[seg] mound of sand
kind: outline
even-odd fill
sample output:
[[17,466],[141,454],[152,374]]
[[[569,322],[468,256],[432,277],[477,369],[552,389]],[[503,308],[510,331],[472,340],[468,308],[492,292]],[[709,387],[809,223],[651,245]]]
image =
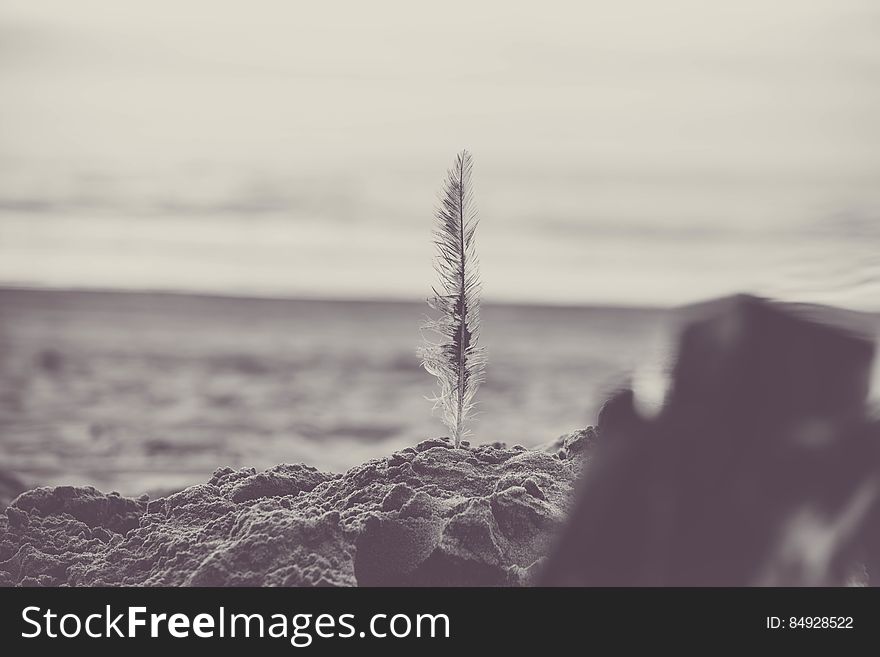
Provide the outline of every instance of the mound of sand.
[[265,471],[218,469],[209,481],[157,500],[127,498],[86,487],[39,488],[20,494],[0,517],[0,585],[255,585],[515,585],[529,583],[553,533],[565,516],[580,463],[573,450],[549,453],[499,444],[454,449],[443,439],[431,439],[387,457],[372,460],[341,475],[325,474],[305,465],[279,465]]

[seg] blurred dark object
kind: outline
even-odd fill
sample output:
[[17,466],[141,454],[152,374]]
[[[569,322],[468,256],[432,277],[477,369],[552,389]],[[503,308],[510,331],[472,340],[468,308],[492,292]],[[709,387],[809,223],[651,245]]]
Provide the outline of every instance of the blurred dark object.
[[640,419],[630,393],[622,393],[608,403],[600,428],[601,440],[586,473],[571,519],[546,567],[540,584],[553,586],[806,585],[844,584],[852,579],[854,564],[867,563],[868,577],[880,578],[872,557],[878,556],[877,511],[880,431],[865,418],[874,348],[872,336],[852,317],[830,309],[783,304],[742,296],[687,308],[676,365],[663,409],[653,421]]

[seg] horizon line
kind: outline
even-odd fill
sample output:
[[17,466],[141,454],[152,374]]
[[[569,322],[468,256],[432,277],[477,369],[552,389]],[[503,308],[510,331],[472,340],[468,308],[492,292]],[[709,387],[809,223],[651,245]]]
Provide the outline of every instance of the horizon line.
[[[27,293],[84,294],[185,297],[237,301],[265,301],[357,304],[391,304],[408,305],[426,303],[427,295],[423,298],[416,297],[372,296],[318,295],[248,292],[199,290],[180,288],[135,288],[91,286],[58,286],[39,284],[31,285],[0,282],[0,293]],[[481,305],[497,307],[521,307],[576,310],[581,309],[662,312],[668,312],[691,304],[677,304],[663,305],[593,302],[566,302],[494,299],[490,298],[481,299]]]

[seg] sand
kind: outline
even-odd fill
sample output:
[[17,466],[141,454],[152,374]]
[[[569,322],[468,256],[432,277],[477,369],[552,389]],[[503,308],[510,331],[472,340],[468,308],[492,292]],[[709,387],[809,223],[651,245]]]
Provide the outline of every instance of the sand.
[[431,439],[350,469],[344,474],[329,474],[306,465],[278,465],[266,470],[219,468],[208,481],[158,499],[105,494],[91,487],[39,487],[19,495],[0,517],[0,585],[51,586],[189,586],[247,586],[525,585],[532,582],[553,537],[565,518],[586,450],[597,435],[591,428],[560,439],[550,452],[496,444],[452,449],[447,439]]

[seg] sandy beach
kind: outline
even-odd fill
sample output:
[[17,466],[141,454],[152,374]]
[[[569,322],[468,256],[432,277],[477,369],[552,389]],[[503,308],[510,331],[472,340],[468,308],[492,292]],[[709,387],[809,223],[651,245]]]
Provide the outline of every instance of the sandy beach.
[[[432,378],[420,369],[415,353],[425,306],[418,303],[251,299],[150,293],[7,290],[0,291],[0,469],[15,474],[28,485],[87,485],[134,495],[178,489],[208,479],[218,465],[263,469],[278,463],[305,463],[330,472],[342,472],[355,465],[444,433],[442,423],[431,415]],[[484,334],[490,357],[489,377],[479,396],[481,416],[475,426],[475,441],[535,446],[593,422],[597,405],[640,361],[668,315],[660,310],[487,305],[484,311]]]
[[[411,438],[427,428],[410,396],[424,385],[416,363],[403,355],[405,336],[390,330],[417,308],[411,304],[252,300],[148,294],[5,292],[4,325],[5,374],[26,394],[4,396],[4,469],[31,484],[40,475],[48,483],[20,493],[0,515],[0,586],[390,586],[867,585],[878,570],[876,466],[878,421],[868,403],[876,317],[828,308],[787,304],[741,295],[683,309],[669,396],[656,416],[645,415],[630,389],[609,397],[591,371],[623,373],[636,348],[672,326],[673,314],[630,310],[495,307],[489,315],[508,331],[496,340],[519,367],[492,388],[493,417],[459,447],[448,437]],[[536,445],[550,423],[596,408],[595,424]],[[816,561],[812,526],[797,520],[806,514],[829,522],[827,558]],[[325,462],[361,459],[347,469],[313,465],[322,450]],[[674,523],[674,530],[658,529],[657,517]],[[140,486],[140,494],[106,489]]]

